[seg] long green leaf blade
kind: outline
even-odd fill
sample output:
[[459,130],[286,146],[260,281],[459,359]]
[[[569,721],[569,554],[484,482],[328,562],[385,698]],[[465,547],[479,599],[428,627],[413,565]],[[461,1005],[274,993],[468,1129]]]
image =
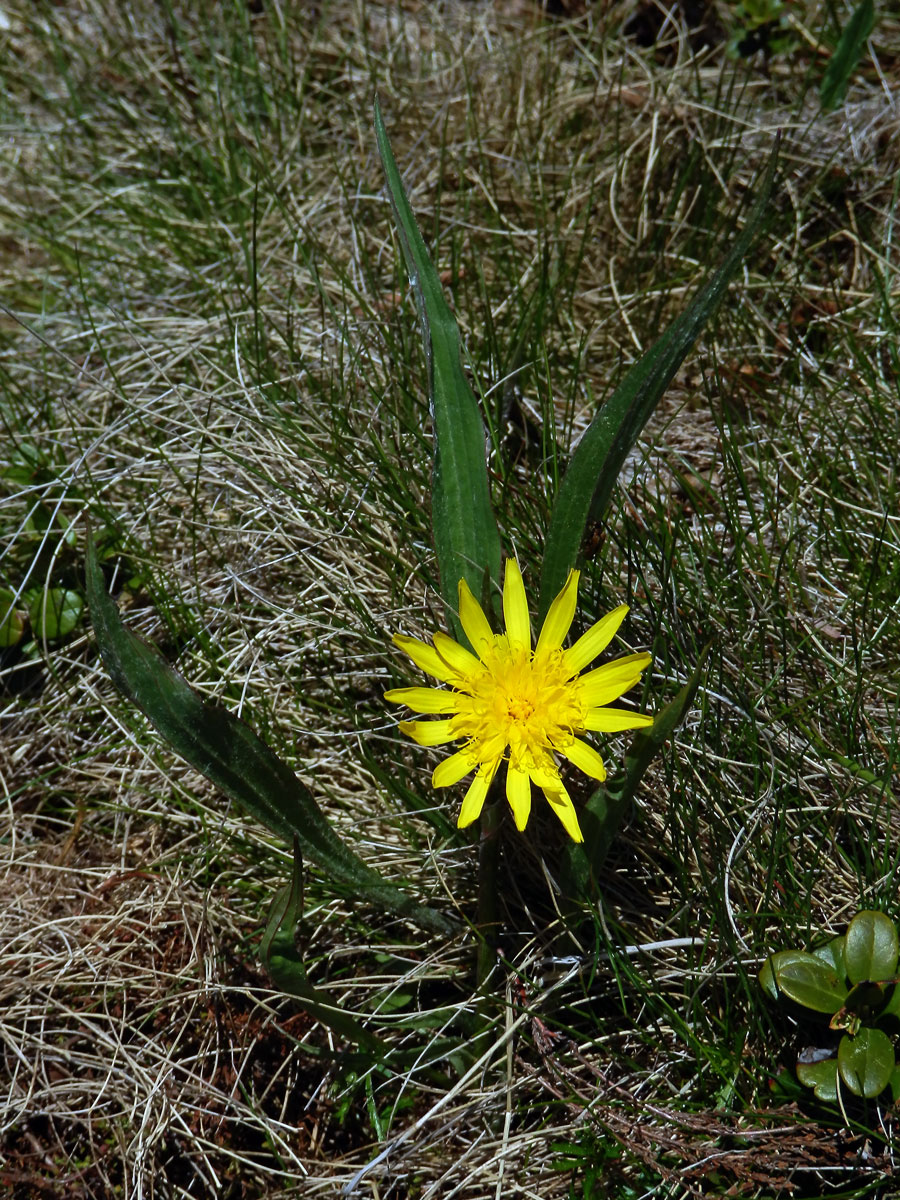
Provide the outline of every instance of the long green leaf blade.
[[539,603],[539,618],[542,622],[550,604],[564,584],[569,569],[575,565],[587,526],[600,517],[607,505],[627,455],[697,337],[722,303],[730,281],[763,225],[774,183],[778,153],[777,144],[768,163],[766,174],[746,224],[717,271],[698,292],[689,306],[631,369],[588,427],[571,459],[554,506],[545,543]]
[[844,99],[852,76],[866,42],[874,27],[875,21],[874,0],[861,0],[854,10],[842,33],[837,45],[827,65],[820,86],[820,104],[824,111],[835,109]]
[[329,994],[309,983],[302,959],[295,945],[294,932],[303,910],[303,864],[299,841],[295,835],[293,850],[293,866],[291,880],[279,892],[272,903],[266,929],[260,947],[260,958],[275,987],[299,1000],[308,1014],[341,1036],[379,1057],[384,1057],[385,1048],[378,1038],[337,1005]]
[[408,918],[428,929],[445,934],[454,928],[453,923],[439,913],[416,902],[360,859],[338,836],[311,793],[245,722],[225,709],[205,701],[157,651],[128,630],[106,588],[93,541],[89,533],[86,556],[87,593],[92,622],[105,666],[117,688],[143,712],[159,735],[178,755],[290,845],[296,835],[303,854],[321,867],[338,884],[377,905]]
[[485,449],[484,421],[461,364],[459,331],[405,193],[376,98],[374,115],[376,136],[403,256],[416,301],[428,370],[429,394],[434,433],[432,511],[433,535],[444,602],[457,637],[465,640],[456,615],[458,582],[465,577],[476,596],[481,596],[484,571],[497,581],[500,567],[500,538],[490,500]]
[[706,646],[702,652],[691,676],[677,694],[655,717],[652,726],[640,729],[634,736],[625,757],[623,772],[595,791],[579,816],[585,839],[583,844],[572,843],[567,846],[564,867],[567,894],[585,898],[589,897],[591,878],[598,881],[604,860],[630,809],[639,785],[650,764],[681,723],[689,710],[702,679],[710,647]]

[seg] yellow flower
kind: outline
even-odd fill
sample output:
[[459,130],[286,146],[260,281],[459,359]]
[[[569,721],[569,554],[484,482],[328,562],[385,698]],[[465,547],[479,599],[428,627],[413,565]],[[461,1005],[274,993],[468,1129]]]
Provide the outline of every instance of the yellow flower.
[[438,765],[431,780],[436,788],[451,786],[475,770],[458,818],[459,827],[469,826],[479,815],[500,762],[507,761],[506,794],[518,829],[524,830],[530,813],[532,781],[541,789],[570,836],[578,843],[583,840],[575,809],[560,776],[557,754],[563,756],[593,779],[603,781],[607,774],[599,752],[576,735],[592,732],[611,733],[652,724],[652,716],[605,706],[631,689],[652,659],[648,653],[627,655],[584,674],[579,673],[609,645],[629,609],[623,604],[596,623],[568,649],[561,647],[574,617],[579,573],[573,570],[550,608],[533,651],[529,614],[521,572],[513,558],[506,563],[503,594],[506,633],[494,634],[483,611],[464,579],[459,582],[459,618],[475,655],[442,632],[435,632],[432,645],[398,634],[392,640],[418,667],[453,690],[419,687],[393,689],[385,693],[386,700],[441,719],[400,723],[400,729],[423,747],[463,741],[462,747]]

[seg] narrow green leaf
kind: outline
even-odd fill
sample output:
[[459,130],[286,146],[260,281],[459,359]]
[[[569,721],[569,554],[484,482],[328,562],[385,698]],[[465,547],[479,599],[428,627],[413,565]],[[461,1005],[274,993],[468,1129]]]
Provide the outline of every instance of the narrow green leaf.
[[758,980],[761,986],[768,996],[773,1000],[779,999],[779,992],[772,967],[771,956],[765,960],[765,961],[758,974]]
[[875,981],[891,979],[896,973],[898,958],[898,937],[895,923],[882,912],[866,910],[855,915],[849,923],[845,937],[844,958],[847,974],[852,984],[858,984],[864,981]]
[[294,929],[302,917],[304,897],[303,872],[303,860],[299,840],[295,834],[293,841],[293,853],[291,881],[280,889],[270,907],[269,916],[260,947],[260,958],[264,966],[268,970],[270,952],[287,938],[292,947],[294,943]]
[[629,811],[638,787],[650,764],[684,718],[691,705],[702,677],[709,651],[708,645],[702,652],[690,678],[677,694],[655,717],[652,725],[641,729],[636,733],[625,756],[623,773],[595,791],[579,814],[579,820],[585,840],[582,844],[569,843],[565,852],[563,874],[567,895],[585,898],[590,894],[590,878],[599,879],[602,866],[611,845]]
[[545,542],[538,615],[541,622],[577,560],[588,525],[598,520],[606,509],[625,458],[699,334],[718,309],[726,295],[729,282],[758,235],[766,217],[773,188],[778,157],[777,143],[747,222],[722,263],[685,310],[632,368],[592,421],[575,450],[555,501]]
[[456,927],[444,914],[420,905],[362,861],[338,836],[310,792],[242,719],[200,697],[157,651],[127,629],[106,589],[92,538],[88,532],[86,559],[87,594],[92,622],[106,668],[117,688],[143,712],[160,736],[179,755],[290,845],[296,835],[304,855],[319,865],[334,882],[353,893],[436,932],[446,934]]
[[838,1068],[842,1080],[854,1094],[868,1098],[876,1098],[888,1084],[895,1068],[895,1056],[892,1043],[885,1033],[878,1029],[863,1027],[855,1037],[844,1036],[838,1046]]
[[854,10],[843,31],[836,47],[826,67],[820,86],[820,103],[823,110],[832,110],[843,102],[852,76],[875,22],[874,0],[861,0]]
[[769,961],[778,989],[797,1003],[818,1012],[835,1013],[843,1006],[849,990],[844,980],[822,960],[811,954],[797,950],[784,950],[771,955]]
[[482,576],[486,568],[494,581],[499,580],[500,538],[490,500],[485,449],[485,429],[480,409],[461,365],[459,328],[444,296],[443,289],[408,202],[376,99],[374,120],[377,142],[404,260],[416,301],[427,365],[430,402],[434,433],[432,510],[433,533],[443,598],[457,639],[466,640],[456,615],[458,582],[464,576],[476,596],[480,594]]
[[292,880],[280,890],[270,908],[270,914],[260,948],[260,958],[275,987],[300,1001],[304,1011],[342,1037],[383,1058],[385,1048],[379,1039],[338,1006],[328,994],[308,982],[304,965],[295,943],[295,929],[303,911],[303,864],[299,840],[295,835],[293,846]]
[[328,994],[308,983],[303,965],[299,958],[283,955],[275,948],[270,955],[267,971],[275,987],[279,990],[297,999],[308,1014],[339,1035],[380,1058],[387,1053],[383,1042],[351,1016],[335,1004]]

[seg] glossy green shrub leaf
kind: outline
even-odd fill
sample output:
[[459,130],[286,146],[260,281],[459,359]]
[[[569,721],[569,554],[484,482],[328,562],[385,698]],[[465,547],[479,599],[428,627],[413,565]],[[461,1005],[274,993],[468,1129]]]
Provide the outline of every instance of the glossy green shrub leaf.
[[888,994],[886,1003],[879,1015],[880,1018],[888,1017],[900,1023],[900,984],[895,980],[892,986],[888,986],[887,990]]
[[423,927],[447,935],[456,925],[441,913],[421,905],[366,864],[340,838],[310,792],[245,722],[224,708],[202,699],[156,650],[127,629],[106,589],[93,541],[89,533],[86,557],[87,592],[92,623],[106,668],[117,688],[143,712],[159,735],[181,757],[290,845],[295,837],[304,856],[318,864],[335,883],[355,895],[412,920]]
[[835,1101],[837,1096],[838,1064],[836,1058],[829,1058],[815,1063],[798,1063],[796,1068],[797,1076],[801,1083],[808,1087],[812,1087],[817,1098],[824,1101]]
[[834,1013],[843,1006],[849,989],[843,979],[822,960],[807,952],[795,950],[785,950],[773,954],[767,962],[779,990],[796,1002],[815,1011],[826,1013]]
[[862,1023],[869,1024],[885,1010],[889,998],[895,989],[891,982],[882,982],[866,980],[852,987],[845,1001],[845,1008],[860,1019]]
[[841,935],[818,947],[811,951],[814,956],[827,963],[838,975],[843,976],[846,972],[844,957],[844,950],[845,936]]
[[851,79],[867,40],[873,30],[875,22],[874,0],[861,0],[850,17],[826,68],[820,87],[820,101],[822,109],[827,111],[835,108],[843,102]]
[[545,541],[539,602],[539,621],[543,621],[554,597],[560,592],[570,568],[575,565],[588,526],[603,516],[620,471],[629,452],[694,342],[723,302],[730,281],[755,240],[769,212],[778,154],[776,145],[746,224],[717,270],[694,297],[688,307],[632,367],[609,399],[604,403],[579,442],[564,476],[554,505]]
[[845,937],[844,958],[847,975],[853,985],[868,980],[885,980],[893,977],[896,973],[898,958],[898,937],[895,924],[884,913],[866,910],[859,913],[850,921]]
[[462,367],[458,326],[409,205],[376,99],[375,104],[375,133],[400,244],[416,302],[426,357],[434,440],[432,506],[433,535],[443,598],[457,639],[467,644],[456,613],[459,580],[465,577],[475,596],[480,596],[485,569],[493,581],[499,580],[501,542],[490,499],[485,448],[485,421]]
[[0,649],[5,649],[18,644],[23,637],[26,623],[26,613],[15,606],[17,602],[15,593],[6,588],[0,588]]
[[838,1066],[841,1079],[854,1094],[868,1098],[873,1098],[879,1095],[887,1085],[895,1069],[895,1057],[892,1043],[885,1033],[878,1029],[863,1027],[855,1037],[844,1036],[838,1046]]
[[52,588],[45,591],[41,589],[29,593],[29,616],[34,637],[39,641],[59,639],[65,637],[75,629],[82,615],[84,608],[84,598],[77,592],[63,588]]

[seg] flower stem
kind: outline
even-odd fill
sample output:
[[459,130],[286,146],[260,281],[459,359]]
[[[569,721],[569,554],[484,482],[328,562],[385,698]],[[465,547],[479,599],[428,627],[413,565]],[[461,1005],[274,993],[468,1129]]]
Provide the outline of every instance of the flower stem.
[[497,879],[500,844],[499,831],[503,813],[500,801],[494,800],[489,796],[482,811],[478,873],[478,900],[477,925],[479,936],[476,965],[476,984],[479,989],[485,982],[496,964],[500,922],[499,917]]

